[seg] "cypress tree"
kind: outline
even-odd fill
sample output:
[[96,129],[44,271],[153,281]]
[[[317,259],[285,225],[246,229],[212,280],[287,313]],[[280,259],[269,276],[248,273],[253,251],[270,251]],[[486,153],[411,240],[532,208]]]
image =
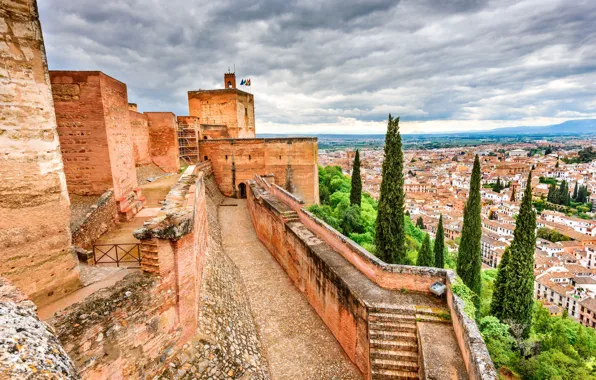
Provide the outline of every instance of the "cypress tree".
[[399,132],[399,117],[394,119],[389,115],[387,135],[386,134],[384,151],[385,155],[382,170],[382,178],[376,226],[376,237],[375,242],[379,258],[387,263],[402,264],[407,264],[405,241],[405,227],[404,210],[405,196],[403,187],[404,183],[403,172],[404,168],[401,136]]
[[444,249],[445,245],[444,240],[444,231],[442,213],[440,217],[434,244],[434,266],[438,268],[444,268]]
[[554,203],[554,198],[556,190],[556,188],[555,184],[551,184],[549,187],[549,189],[547,197],[547,201],[553,203]]
[[510,254],[509,247],[507,247],[504,252],[498,267],[497,277],[494,284],[493,292],[493,296],[491,302],[490,309],[490,313],[502,321],[503,313],[503,304],[505,287],[508,281],[508,275],[507,271],[510,258]]
[[516,223],[513,240],[510,247],[510,259],[507,265],[506,275],[507,280],[501,290],[502,303],[501,320],[506,323],[518,326],[521,330],[521,337],[528,338],[532,320],[534,285],[534,258],[536,239],[535,231],[536,227],[536,215],[532,205],[531,172],[529,173],[527,186],[524,193]]
[[424,239],[421,247],[418,253],[416,264],[418,266],[424,266],[428,267],[433,265],[433,258],[430,244],[430,239],[429,234],[425,234],[425,238]]
[[578,185],[577,181],[576,181],[574,189],[572,198],[573,198],[574,201],[577,201],[578,197]]
[[496,182],[496,183],[493,188],[493,191],[500,193],[503,189],[503,187],[500,180],[500,177],[499,177]]
[[480,164],[478,155],[476,155],[470,182],[469,196],[464,209],[464,219],[461,236],[461,243],[459,248],[457,264],[457,274],[461,277],[463,281],[477,296],[475,300],[477,308],[479,307],[479,298],[481,287],[481,239],[482,231],[481,223],[480,168]]
[[361,206],[362,186],[361,178],[360,173],[360,167],[359,150],[356,150],[353,166],[351,182],[350,199],[350,204],[353,205]]
[[416,226],[417,227],[420,229],[425,229],[424,221],[423,220],[422,216],[417,217]]

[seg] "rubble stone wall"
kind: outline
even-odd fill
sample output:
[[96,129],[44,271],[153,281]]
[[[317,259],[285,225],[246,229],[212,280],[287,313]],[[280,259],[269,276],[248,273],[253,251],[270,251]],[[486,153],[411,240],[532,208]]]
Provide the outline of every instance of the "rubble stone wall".
[[228,196],[239,197],[241,183],[248,190],[247,182],[254,178],[254,174],[261,175],[273,174],[275,183],[301,198],[307,204],[318,203],[318,169],[317,165],[318,153],[317,138],[287,138],[263,139],[255,138],[248,139],[200,140],[200,149],[201,159],[211,161],[218,185],[224,195]]
[[40,378],[63,379],[79,379],[78,373],[73,363],[50,328],[37,317],[35,305],[11,283],[0,276],[0,353],[0,379],[27,379]]
[[0,232],[0,272],[17,286],[39,306],[43,305],[76,289],[80,284],[76,258],[71,250],[69,197],[60,148],[43,40],[35,0],[14,0],[0,2],[0,55],[2,59],[0,70],[0,120],[0,144],[2,152],[0,160]]
[[136,166],[146,165],[151,163],[149,124],[147,115],[137,112],[133,110],[129,110],[129,117],[132,133],[133,150]]
[[118,222],[118,207],[112,190],[109,190],[101,196],[80,225],[73,228],[72,235],[72,245],[91,251],[94,242],[105,233],[115,227]]
[[95,293],[82,301],[58,313],[51,321],[61,342],[84,378],[131,378],[151,377],[162,372],[197,332],[201,302],[200,293],[205,253],[207,248],[208,232],[205,192],[202,174],[195,172],[196,167],[190,167],[166,197],[164,212],[134,233],[137,238],[141,238],[143,254],[143,271],[129,275],[112,287]]
[[165,172],[176,173],[180,170],[180,166],[178,157],[179,153],[179,149],[177,133],[177,124],[176,117],[173,113],[167,112],[145,112],[149,122],[150,148],[150,154],[153,162]]

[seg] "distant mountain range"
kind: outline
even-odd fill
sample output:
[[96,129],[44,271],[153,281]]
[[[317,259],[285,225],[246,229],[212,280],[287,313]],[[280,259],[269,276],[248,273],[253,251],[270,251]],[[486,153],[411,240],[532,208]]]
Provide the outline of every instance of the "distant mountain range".
[[[525,126],[498,128],[486,130],[468,131],[452,131],[428,133],[422,133],[412,134],[404,133],[404,136],[411,136],[410,138],[434,136],[509,136],[530,135],[537,136],[560,135],[569,135],[596,134],[596,119],[581,119],[577,120],[569,120],[560,124],[541,126]],[[256,134],[260,137],[314,136],[332,138],[372,138],[380,136],[384,136],[384,134],[331,134],[327,133],[323,134],[302,134],[298,133],[282,134]]]
[[559,124],[543,126],[525,126],[501,128],[482,131],[467,132],[469,134],[498,135],[560,135],[583,134],[596,134],[596,119],[583,119],[579,120],[570,120]]

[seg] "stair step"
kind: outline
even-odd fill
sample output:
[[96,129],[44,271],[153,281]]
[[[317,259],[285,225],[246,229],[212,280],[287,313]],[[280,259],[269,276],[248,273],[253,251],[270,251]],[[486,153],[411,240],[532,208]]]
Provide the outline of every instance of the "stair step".
[[410,341],[417,342],[417,336],[415,332],[395,331],[387,331],[371,330],[370,335],[371,339],[395,340]]
[[369,324],[369,329],[377,331],[381,330],[382,331],[405,331],[416,332],[417,328],[415,322],[407,322],[385,321],[371,321]]
[[370,355],[372,359],[390,359],[404,361],[409,361],[418,363],[419,357],[417,352],[409,351],[399,351],[388,349],[381,348],[377,348],[373,347],[371,350]]
[[413,372],[418,372],[419,367],[417,362],[396,360],[390,359],[373,359],[372,364],[372,369],[382,369],[397,370]]
[[376,369],[372,371],[372,380],[399,379],[419,379],[418,372],[404,371],[395,370],[381,369]]
[[431,322],[442,323],[446,323],[450,324],[452,322],[451,321],[440,317],[435,315],[424,314],[420,314],[416,316],[416,320],[420,322]]
[[370,342],[372,347],[377,348],[382,348],[392,350],[399,350],[417,352],[418,350],[418,345],[416,342],[408,341],[393,340],[375,339],[371,339]]
[[393,314],[404,315],[412,315],[416,314],[416,309],[412,308],[393,308],[389,307],[375,306],[377,307],[373,307],[369,308],[369,312],[372,313]]
[[394,314],[377,312],[369,313],[369,320],[374,321],[391,321],[396,322],[400,321],[411,322],[416,322],[416,315],[414,314],[409,315],[405,314]]

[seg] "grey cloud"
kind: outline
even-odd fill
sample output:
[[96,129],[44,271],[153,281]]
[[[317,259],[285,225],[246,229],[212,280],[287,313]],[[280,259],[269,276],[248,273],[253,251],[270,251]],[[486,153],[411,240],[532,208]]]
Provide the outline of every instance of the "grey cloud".
[[195,89],[221,87],[222,73],[235,63],[239,77],[251,77],[256,98],[258,121],[286,124],[333,123],[340,116],[366,121],[384,121],[391,109],[398,110],[404,120],[469,119],[513,120],[526,117],[555,117],[563,113],[593,114],[596,85],[596,7],[588,0],[570,2],[559,0],[489,0],[317,1],[274,1],[236,0],[206,1],[92,0],[38,0],[51,69],[102,70],[128,84],[131,101],[137,102],[142,110],[170,110],[180,115],[187,114],[186,91]]

